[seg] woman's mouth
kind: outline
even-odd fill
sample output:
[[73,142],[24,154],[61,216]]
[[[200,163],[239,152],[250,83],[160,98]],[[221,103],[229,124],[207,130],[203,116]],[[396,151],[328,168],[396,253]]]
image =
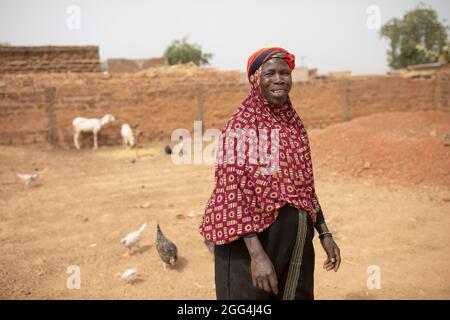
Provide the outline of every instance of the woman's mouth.
[[277,96],[286,94],[286,90],[284,89],[274,89],[276,90],[271,90],[271,91],[274,95],[278,95]]

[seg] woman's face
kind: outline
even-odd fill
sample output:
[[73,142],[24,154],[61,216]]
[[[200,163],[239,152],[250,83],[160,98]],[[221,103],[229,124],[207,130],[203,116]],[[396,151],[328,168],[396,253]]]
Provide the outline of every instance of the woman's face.
[[292,84],[291,71],[290,67],[283,59],[277,58],[273,58],[264,63],[262,67],[260,78],[260,85],[262,93],[264,97],[270,104],[275,106],[279,106],[283,105],[286,101]]

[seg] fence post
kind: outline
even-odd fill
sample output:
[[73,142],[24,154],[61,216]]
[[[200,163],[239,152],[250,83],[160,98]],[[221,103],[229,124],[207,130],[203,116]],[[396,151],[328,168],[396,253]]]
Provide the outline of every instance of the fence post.
[[196,119],[197,121],[201,121],[202,127],[201,125],[201,130],[200,134],[203,135],[203,131],[204,125],[203,120],[204,122],[204,97],[203,95],[204,91],[203,84],[202,86],[201,84],[196,87],[197,107],[197,115]]
[[48,87],[46,88],[45,88],[47,107],[48,122],[49,128],[49,134],[50,142],[53,147],[56,147],[57,137],[56,124],[56,120],[53,107],[54,103],[55,94],[56,88],[54,87]]
[[348,81],[344,79],[339,81],[340,90],[342,105],[342,119],[343,121],[347,121],[351,119],[350,108],[348,100]]

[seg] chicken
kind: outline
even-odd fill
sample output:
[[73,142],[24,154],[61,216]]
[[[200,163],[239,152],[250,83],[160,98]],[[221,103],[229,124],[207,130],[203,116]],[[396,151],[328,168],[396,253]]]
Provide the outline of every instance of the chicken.
[[204,242],[209,251],[213,254],[214,254],[214,249],[215,251],[214,247],[215,248],[213,244],[209,243],[205,238]]
[[123,273],[119,273],[117,274],[129,284],[132,284],[136,279],[137,274],[137,270],[135,269],[127,269]]
[[159,224],[157,224],[157,231],[156,248],[161,259],[162,259],[163,263],[164,270],[166,271],[167,264],[168,265],[174,267],[177,261],[177,248],[175,244],[164,236],[160,228]]
[[137,248],[137,252],[139,253],[139,243],[143,236],[143,232],[147,224],[143,224],[138,231],[131,232],[122,239],[121,238],[121,243],[126,246],[128,250],[125,256],[131,254],[133,248]]
[[39,177],[40,176],[36,173],[37,174],[22,174],[18,173],[17,175],[20,179],[25,185],[25,188],[28,188],[28,185]]

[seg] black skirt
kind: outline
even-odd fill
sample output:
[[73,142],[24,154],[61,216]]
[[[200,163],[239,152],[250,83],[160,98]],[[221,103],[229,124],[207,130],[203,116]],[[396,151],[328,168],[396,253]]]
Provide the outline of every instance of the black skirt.
[[275,222],[265,230],[257,235],[266,253],[273,263],[278,278],[278,294],[268,293],[263,290],[253,286],[252,282],[250,264],[251,260],[244,240],[241,238],[231,243],[215,246],[215,279],[217,300],[262,300],[281,299],[314,300],[314,271],[315,255],[312,242],[314,235],[314,228],[311,218],[305,211],[297,209],[286,204],[281,210]]

